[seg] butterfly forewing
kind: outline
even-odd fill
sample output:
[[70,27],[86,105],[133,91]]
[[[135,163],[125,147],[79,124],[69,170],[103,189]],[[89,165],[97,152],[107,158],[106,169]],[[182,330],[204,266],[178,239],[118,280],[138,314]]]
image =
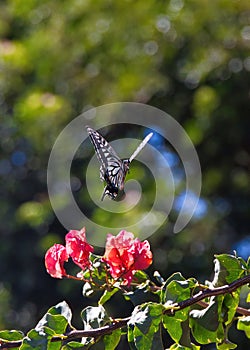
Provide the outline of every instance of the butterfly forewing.
[[120,159],[114,150],[110,145],[98,132],[91,128],[87,127],[87,130],[92,143],[94,146],[97,157],[101,165],[100,170],[100,176],[103,181],[105,181],[105,174],[108,169],[108,171],[112,170],[114,175],[121,166],[121,161]]

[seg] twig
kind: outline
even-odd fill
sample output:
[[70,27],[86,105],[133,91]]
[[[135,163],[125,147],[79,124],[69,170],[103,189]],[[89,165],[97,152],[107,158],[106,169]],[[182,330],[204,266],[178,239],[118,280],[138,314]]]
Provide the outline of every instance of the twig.
[[[228,285],[220,287],[214,288],[209,288],[205,290],[198,292],[197,294],[190,298],[186,300],[180,302],[175,306],[180,310],[197,303],[202,300],[209,297],[224,294],[229,294],[231,293],[240,287],[248,283],[250,283],[250,275],[248,275],[244,277],[235,281]],[[171,313],[171,310],[166,310],[165,314]],[[248,312],[250,311],[246,310],[244,310]]]

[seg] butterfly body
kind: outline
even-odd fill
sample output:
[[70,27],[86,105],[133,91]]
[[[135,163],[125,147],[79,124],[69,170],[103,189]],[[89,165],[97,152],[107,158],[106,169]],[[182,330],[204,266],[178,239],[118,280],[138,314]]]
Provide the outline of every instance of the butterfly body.
[[145,145],[152,136],[152,133],[147,136],[142,142],[130,158],[120,159],[119,157],[111,146],[98,132],[91,128],[87,126],[87,130],[91,141],[94,146],[97,157],[100,163],[100,179],[106,183],[106,187],[101,198],[102,201],[107,194],[111,199],[116,200],[123,198],[125,194],[124,189],[124,184],[126,176],[129,171],[130,163]]

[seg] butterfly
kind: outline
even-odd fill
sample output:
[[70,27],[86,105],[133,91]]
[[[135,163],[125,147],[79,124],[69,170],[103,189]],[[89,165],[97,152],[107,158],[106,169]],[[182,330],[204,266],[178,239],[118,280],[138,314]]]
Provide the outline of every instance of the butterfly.
[[145,146],[150,139],[153,135],[153,133],[148,134],[143,140],[134,152],[129,158],[121,159],[119,157],[109,143],[104,139],[102,135],[95,130],[89,127],[86,127],[91,141],[93,145],[98,159],[101,165],[100,168],[100,179],[107,184],[102,195],[101,200],[103,200],[106,195],[113,200],[117,200],[125,195],[124,190],[124,184],[126,176],[129,170],[130,164],[132,161]]

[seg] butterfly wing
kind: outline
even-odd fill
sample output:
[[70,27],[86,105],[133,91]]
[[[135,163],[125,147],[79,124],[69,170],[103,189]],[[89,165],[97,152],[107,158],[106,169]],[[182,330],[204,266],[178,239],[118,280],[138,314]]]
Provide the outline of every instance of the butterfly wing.
[[153,133],[151,133],[147,135],[140,144],[134,152],[129,159],[130,162],[137,156],[140,151],[144,148],[147,143],[151,138],[153,135]]
[[100,178],[105,181],[107,185],[104,191],[102,198],[103,199],[105,195],[109,195],[113,200],[117,196],[118,190],[122,190],[124,186],[124,181],[126,174],[124,171],[126,168],[124,161],[121,160],[114,150],[110,145],[98,132],[91,128],[87,127],[88,134],[93,145],[98,159],[101,165],[100,168]]
[[114,150],[110,145],[98,132],[93,129],[87,126],[87,130],[91,141],[93,145],[98,159],[101,165],[100,168],[100,177],[103,181],[107,181],[105,179],[105,173],[110,171],[111,170],[108,170],[111,165],[114,165],[118,169],[121,165],[121,161],[120,159]]

